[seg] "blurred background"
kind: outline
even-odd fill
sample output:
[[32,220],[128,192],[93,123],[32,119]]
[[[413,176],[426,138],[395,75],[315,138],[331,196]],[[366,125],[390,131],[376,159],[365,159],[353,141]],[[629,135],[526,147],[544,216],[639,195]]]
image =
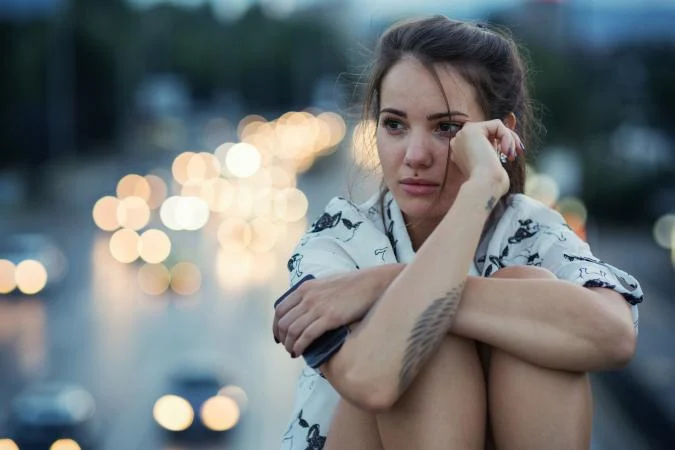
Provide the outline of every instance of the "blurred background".
[[671,0],[517,0],[411,1],[387,0],[0,0],[0,446],[0,450],[39,448],[54,450],[103,449],[118,450],[277,449],[290,418],[296,380],[303,362],[290,359],[271,337],[272,303],[287,287],[287,261],[299,237],[332,196],[347,194],[361,201],[378,185],[378,174],[362,137],[373,125],[359,121],[357,88],[377,36],[395,20],[412,15],[441,13],[453,17],[506,25],[526,48],[532,67],[532,90],[546,131],[530,146],[527,193],[560,210],[598,257],[637,276],[645,292],[637,354],[627,370],[595,374],[593,449],[675,449],[675,127],[675,3]]

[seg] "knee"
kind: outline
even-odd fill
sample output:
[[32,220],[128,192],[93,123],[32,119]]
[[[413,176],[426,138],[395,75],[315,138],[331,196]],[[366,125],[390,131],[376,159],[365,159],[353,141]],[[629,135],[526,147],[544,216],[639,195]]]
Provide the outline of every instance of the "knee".
[[514,266],[508,266],[500,269],[490,276],[493,278],[527,279],[557,279],[557,277],[550,271],[544,268],[535,266],[516,265]]

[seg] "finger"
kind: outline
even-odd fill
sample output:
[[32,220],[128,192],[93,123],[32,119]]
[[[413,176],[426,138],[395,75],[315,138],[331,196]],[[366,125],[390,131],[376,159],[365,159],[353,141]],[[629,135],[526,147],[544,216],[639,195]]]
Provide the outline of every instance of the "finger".
[[515,131],[511,130],[510,130],[512,135],[514,139],[515,145],[514,151],[512,154],[514,160],[518,155],[520,152],[520,154],[524,153],[524,145],[521,138],[520,137]]
[[508,131],[501,137],[500,141],[500,145],[501,151],[508,159],[512,159],[513,156],[515,156],[516,140],[512,133],[508,128],[504,127]]
[[294,308],[301,300],[306,289],[301,286],[288,295],[284,300],[275,307],[275,312],[278,317],[282,317],[284,315],[290,310]]
[[286,315],[287,313],[298,305],[302,299],[302,293],[300,290],[296,290],[288,295],[284,300],[275,307],[275,312],[273,322],[273,333],[276,341],[280,341],[281,337],[279,331],[279,327],[278,323],[280,319]]
[[509,128],[505,126],[503,122],[498,119],[483,122],[483,126],[489,140],[497,140],[499,147],[499,151],[508,157],[512,152],[515,147],[515,140]]
[[277,324],[277,337],[280,342],[285,342],[287,334],[291,325],[300,317],[306,313],[308,309],[307,306],[300,302],[296,307],[287,312],[283,317],[279,317]]
[[328,320],[323,317],[322,316],[305,327],[304,331],[296,340],[292,348],[291,353],[297,355],[303,354],[309,346],[318,338],[331,329]]
[[289,327],[285,338],[283,342],[286,349],[294,358],[302,354],[301,352],[295,352],[294,347],[297,341],[305,331],[306,328],[316,321],[317,315],[311,311],[309,311],[295,320]]

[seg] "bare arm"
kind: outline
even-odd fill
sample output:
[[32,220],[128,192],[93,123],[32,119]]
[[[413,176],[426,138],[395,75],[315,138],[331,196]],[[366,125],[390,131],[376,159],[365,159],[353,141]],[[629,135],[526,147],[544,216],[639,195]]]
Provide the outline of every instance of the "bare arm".
[[[621,368],[631,359],[635,349],[636,339],[629,306],[620,294],[605,288],[585,288],[563,280],[489,278],[468,276],[455,321],[449,332],[485,343],[508,352],[532,364],[553,369],[585,372]],[[367,277],[369,282],[374,288],[368,301],[372,305],[405,267],[401,263],[369,268],[367,273],[358,273],[358,277]]]
[[605,288],[586,288],[567,281],[551,279],[500,279],[468,277],[462,301],[452,332],[499,348],[533,364],[554,369],[574,371],[592,371],[612,369],[625,365],[632,356],[635,346],[635,336],[629,306],[620,294]]
[[449,330],[457,311],[471,262],[484,224],[496,199],[496,193],[488,182],[471,179],[463,184],[451,209],[418,251],[413,262],[406,266],[385,291],[356,332],[351,334],[339,352],[320,369],[343,397],[370,409],[387,409],[406,389]]

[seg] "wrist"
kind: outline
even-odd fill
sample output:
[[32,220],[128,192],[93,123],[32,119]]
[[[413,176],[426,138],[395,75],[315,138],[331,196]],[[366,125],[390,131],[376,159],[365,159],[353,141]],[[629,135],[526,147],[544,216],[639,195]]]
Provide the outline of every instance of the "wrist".
[[495,170],[485,168],[472,172],[464,184],[471,186],[476,190],[480,190],[484,193],[492,194],[500,197],[508,191],[510,185],[510,181],[507,173],[502,167]]
[[370,279],[374,282],[372,286],[373,290],[373,303],[377,301],[384,292],[405,267],[405,264],[397,263],[393,263],[375,267],[373,268],[376,273],[368,277]]
[[487,176],[476,176],[470,178],[461,185],[459,193],[460,196],[475,199],[475,203],[479,203],[486,211],[491,211],[508,189],[508,185],[505,190],[501,185]]

